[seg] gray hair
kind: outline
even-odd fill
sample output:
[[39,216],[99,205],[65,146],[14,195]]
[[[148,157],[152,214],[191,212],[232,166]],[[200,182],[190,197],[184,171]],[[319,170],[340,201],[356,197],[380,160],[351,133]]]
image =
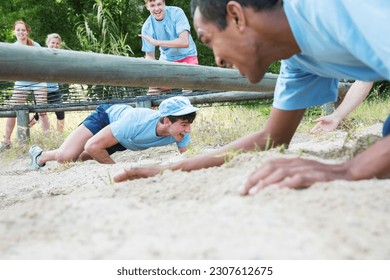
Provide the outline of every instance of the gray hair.
[[244,7],[249,7],[253,8],[258,11],[263,10],[270,10],[276,7],[281,0],[212,0],[191,0],[191,14],[193,18],[194,13],[197,7],[206,22],[211,22],[216,24],[219,30],[224,30],[227,25],[226,19],[227,13],[226,7],[229,1],[234,1],[238,3]]

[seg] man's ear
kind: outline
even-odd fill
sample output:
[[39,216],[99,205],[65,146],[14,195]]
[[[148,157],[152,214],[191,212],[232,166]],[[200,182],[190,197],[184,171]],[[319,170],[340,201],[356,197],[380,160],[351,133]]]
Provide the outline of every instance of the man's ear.
[[226,6],[227,14],[227,20],[228,24],[230,23],[236,26],[241,30],[246,24],[245,15],[243,9],[243,7],[238,3],[234,1],[229,1]]
[[171,122],[168,117],[164,117],[163,122],[164,125],[170,124]]

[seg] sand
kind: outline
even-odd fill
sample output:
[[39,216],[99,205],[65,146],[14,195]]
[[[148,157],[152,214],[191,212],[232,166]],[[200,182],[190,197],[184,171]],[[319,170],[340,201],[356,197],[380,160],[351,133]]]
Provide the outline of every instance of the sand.
[[277,260],[282,259],[302,260],[313,259],[390,259],[390,180],[367,180],[355,182],[338,181],[316,184],[309,189],[297,190],[269,188],[252,197],[241,197],[237,190],[249,173],[268,158],[301,156],[328,162],[339,162],[361,150],[368,141],[366,135],[380,135],[380,123],[353,137],[339,131],[318,137],[298,133],[289,149],[284,154],[275,149],[267,152],[242,154],[223,166],[190,172],[166,172],[155,177],[116,184],[110,183],[110,177],[126,166],[138,166],[178,160],[186,156],[178,153],[174,147],[163,147],[140,152],[122,152],[115,155],[116,165],[103,165],[92,161],[62,165],[50,162],[43,170],[30,172],[26,170],[29,158],[8,161],[1,157],[0,184],[0,259],[169,259],[240,259],[244,260],[259,259]]

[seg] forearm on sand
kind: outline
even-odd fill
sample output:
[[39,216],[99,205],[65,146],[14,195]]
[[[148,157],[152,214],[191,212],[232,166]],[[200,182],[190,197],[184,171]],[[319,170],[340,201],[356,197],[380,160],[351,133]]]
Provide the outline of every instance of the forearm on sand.
[[232,158],[239,153],[243,152],[261,150],[265,148],[269,148],[283,144],[289,145],[287,142],[282,142],[274,140],[270,140],[271,136],[265,131],[259,131],[243,137],[222,147],[211,152],[206,155],[200,155],[192,157],[170,165],[162,166],[161,171],[168,169],[175,171],[175,170],[188,171],[197,170],[216,166],[220,166]]

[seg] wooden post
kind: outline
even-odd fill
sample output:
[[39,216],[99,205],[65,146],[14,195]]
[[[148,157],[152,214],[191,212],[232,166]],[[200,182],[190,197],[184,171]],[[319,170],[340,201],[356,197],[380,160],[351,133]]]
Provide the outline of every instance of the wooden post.
[[150,99],[146,99],[148,100],[142,99],[144,100],[136,101],[135,103],[135,107],[138,108],[151,108],[152,106],[152,100]]
[[19,143],[20,144],[27,144],[27,143],[30,138],[29,119],[29,111],[27,110],[18,110],[16,111],[17,121],[17,135]]
[[323,110],[325,113],[325,115],[329,115],[333,113],[335,110],[335,104],[334,102],[330,102],[328,103],[327,103],[322,106]]

